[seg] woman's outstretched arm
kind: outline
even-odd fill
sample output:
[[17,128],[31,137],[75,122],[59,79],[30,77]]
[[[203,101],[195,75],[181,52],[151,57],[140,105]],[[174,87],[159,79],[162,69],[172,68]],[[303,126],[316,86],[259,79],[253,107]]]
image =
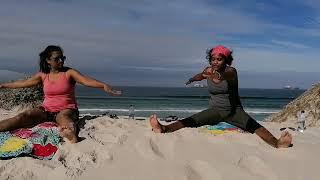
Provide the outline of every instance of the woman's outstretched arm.
[[123,93],[120,91],[114,90],[111,86],[105,83],[92,78],[81,74],[79,71],[72,69],[71,69],[67,71],[74,80],[79,83],[85,86],[96,88],[100,88],[104,90],[106,92],[113,95],[120,95]]
[[205,79],[209,76],[210,76],[211,72],[210,73],[211,69],[210,67],[206,67],[204,71],[198,74],[197,74],[191,78],[186,82],[186,86],[187,85],[195,81],[201,81]]
[[42,82],[41,75],[38,73],[36,74],[30,78],[23,80],[19,80],[12,82],[0,84],[0,88],[8,88],[12,89],[19,88],[27,88],[35,86],[41,83]]

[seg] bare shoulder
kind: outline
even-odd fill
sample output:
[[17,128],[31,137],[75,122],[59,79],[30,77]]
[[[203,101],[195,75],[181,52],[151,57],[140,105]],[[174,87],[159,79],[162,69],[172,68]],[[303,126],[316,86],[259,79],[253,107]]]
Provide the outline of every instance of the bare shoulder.
[[84,76],[84,75],[80,73],[81,72],[75,69],[71,68],[66,72],[66,75],[67,77],[72,79],[76,82],[80,82],[82,78],[83,80]]
[[81,73],[77,70],[73,68],[69,68],[65,71],[68,76],[70,76],[79,74]]
[[67,78],[72,80],[73,84],[74,83],[78,82],[78,80],[81,76],[80,72],[77,70],[72,68],[68,68],[66,72],[65,70],[66,76]]
[[67,68],[69,69],[66,69],[65,73],[66,73],[67,78],[70,78],[74,80],[77,76],[79,73],[76,69],[71,68]]

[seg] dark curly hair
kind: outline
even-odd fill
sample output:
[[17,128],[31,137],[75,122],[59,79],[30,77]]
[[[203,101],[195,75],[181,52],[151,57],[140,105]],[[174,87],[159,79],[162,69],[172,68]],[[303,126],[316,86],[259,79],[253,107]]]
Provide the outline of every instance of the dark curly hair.
[[[232,52],[231,52],[230,56],[227,57],[222,54],[219,55],[225,59],[225,63],[230,66],[232,63],[233,59]],[[212,54],[211,56],[213,49],[212,47],[210,50],[209,48],[206,52],[206,58],[209,63],[211,63],[212,59]]]
[[40,70],[38,71],[48,74],[50,71],[50,67],[46,60],[47,60],[47,58],[51,57],[51,53],[54,51],[60,51],[63,55],[63,49],[61,47],[53,45],[50,45],[46,47],[44,51],[43,51],[39,54],[40,60],[39,64]]

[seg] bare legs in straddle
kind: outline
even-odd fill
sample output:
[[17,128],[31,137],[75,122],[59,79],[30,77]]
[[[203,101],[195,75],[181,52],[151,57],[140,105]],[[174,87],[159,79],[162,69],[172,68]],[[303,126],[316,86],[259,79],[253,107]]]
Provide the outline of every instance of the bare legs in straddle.
[[[13,117],[0,121],[0,132],[14,130],[20,128],[25,128],[32,127],[43,122],[47,121],[47,116],[45,112],[39,108],[34,108],[30,110],[28,110]],[[78,138],[77,137],[76,129],[72,119],[71,116],[72,115],[70,111],[73,111],[68,109],[67,109],[58,113],[56,120],[58,124],[60,130],[61,136],[66,138],[72,143],[76,143]]]
[[[292,138],[291,134],[286,131],[282,133],[280,138],[278,139],[273,136],[266,128],[262,127],[259,128],[255,130],[255,132],[258,136],[268,144],[276,148],[286,148],[292,146],[291,141],[292,143]],[[149,120],[153,131],[156,133],[162,133],[173,132],[185,127],[182,123],[178,121],[168,125],[161,125],[158,121],[156,115],[154,114],[155,115],[151,115]]]
[[33,109],[28,110],[17,115],[11,118],[10,118],[0,121],[0,132],[14,130],[20,128],[25,128],[32,127],[45,121],[46,119],[46,115],[41,109],[37,108],[33,108]]

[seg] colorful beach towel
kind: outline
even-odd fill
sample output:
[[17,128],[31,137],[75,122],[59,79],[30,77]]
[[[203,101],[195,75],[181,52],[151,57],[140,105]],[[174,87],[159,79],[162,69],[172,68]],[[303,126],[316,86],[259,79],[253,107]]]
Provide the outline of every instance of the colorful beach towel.
[[56,152],[58,148],[58,144],[60,143],[61,139],[58,128],[56,124],[52,122],[46,122],[36,126],[32,128],[25,128],[19,129],[14,131],[0,132],[0,158],[9,158],[21,156],[31,156],[40,159],[51,159]]
[[241,132],[243,131],[239,128],[234,126],[227,123],[222,122],[216,125],[210,126],[205,126],[201,128],[199,128],[200,133],[201,132],[208,133],[215,135],[219,135],[232,132]]

